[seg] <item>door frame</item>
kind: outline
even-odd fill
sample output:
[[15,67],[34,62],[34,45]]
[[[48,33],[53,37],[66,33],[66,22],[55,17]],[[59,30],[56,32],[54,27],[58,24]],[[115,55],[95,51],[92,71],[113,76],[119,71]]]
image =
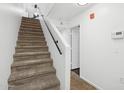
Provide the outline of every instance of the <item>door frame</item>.
[[[79,27],[79,39],[78,37],[79,41],[79,45],[78,43],[79,50],[79,54],[78,52],[79,56],[79,69],[80,67],[80,24],[73,26],[70,28],[71,40],[71,71],[72,69],[72,29],[76,27]],[[80,72],[80,71],[79,70],[79,72]]]

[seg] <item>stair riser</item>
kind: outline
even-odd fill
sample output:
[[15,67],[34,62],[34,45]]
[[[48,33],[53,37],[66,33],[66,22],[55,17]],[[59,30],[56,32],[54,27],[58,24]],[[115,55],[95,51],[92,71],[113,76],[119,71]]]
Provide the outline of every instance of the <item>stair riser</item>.
[[16,49],[16,53],[27,52],[35,52],[44,51],[48,51],[48,48],[39,48],[35,49],[37,48],[32,49],[26,48],[28,49]]
[[35,22],[39,22],[39,20],[37,19],[22,19],[22,21],[30,21]]
[[[51,75],[55,75],[55,73],[50,73],[42,75],[33,76],[29,78],[26,78],[21,80],[10,82],[9,83],[9,90],[21,90],[20,89],[26,90],[24,89],[29,90],[30,90],[32,89],[22,88],[24,87],[18,88],[16,87],[16,89],[15,88],[15,86],[17,86],[20,85],[24,85],[24,84],[33,80],[37,78],[38,77],[44,78],[46,76]],[[31,88],[33,89],[31,90],[39,90],[39,86],[37,89],[35,88],[36,89]],[[56,83],[55,84],[54,86],[60,85]],[[13,87],[13,84],[16,85],[14,86]]]
[[22,38],[24,39],[18,39],[19,42],[28,41],[26,42],[31,41],[37,42],[38,41],[43,41],[41,42],[45,41],[45,38],[38,39],[34,39],[30,38],[32,39],[28,38],[29,39]]
[[37,19],[23,19],[20,21],[30,21],[35,22],[39,22],[39,20]]
[[20,27],[20,30],[28,30],[26,29],[33,30],[37,30],[41,31],[41,28],[39,27]]
[[26,42],[31,41],[35,41],[33,42],[41,41],[45,41],[45,38],[37,39],[26,39],[22,38],[24,39],[18,39],[19,42],[28,41]]
[[30,25],[23,23],[25,24],[21,24],[22,27],[38,27],[38,28],[42,26],[40,24],[34,25],[36,24],[32,25]]
[[25,38],[38,39],[44,38],[44,36],[18,36],[18,39]]
[[41,29],[31,28],[21,28],[19,29],[25,31],[26,30],[37,31],[41,31]]
[[40,34],[33,35],[35,34],[21,34],[17,37],[43,37],[45,35],[42,34],[38,35]]
[[23,33],[19,33],[19,36],[44,36],[43,33],[30,33],[27,32]]
[[18,42],[42,42],[46,40],[44,40],[40,39],[42,40],[18,40]]
[[44,36],[40,37],[20,37],[19,35],[18,39],[20,40],[21,39],[28,39],[26,40],[33,39],[34,40],[39,39],[43,39],[44,40],[45,39]]
[[32,20],[22,19],[21,24],[25,23],[29,23],[38,24],[41,22],[38,20]]
[[34,37],[32,36],[40,37],[44,36],[43,33],[33,33],[23,32],[25,33],[20,33],[18,37],[27,37],[25,36],[30,37],[28,36]]
[[31,31],[33,30],[23,30],[25,31],[21,30],[20,31],[19,33],[22,34],[29,34],[27,33],[31,34],[29,33],[34,34],[43,34],[43,31],[39,30],[38,31],[36,30]]
[[44,42],[38,43],[40,42],[36,43],[38,42],[34,43],[36,42],[32,43],[25,42],[27,43],[21,42],[17,42],[17,46],[46,46],[47,45],[46,42]]
[[38,34],[43,34],[43,31],[39,30],[38,31],[36,30],[31,31],[33,30],[24,30],[26,31],[20,30],[19,35],[22,34],[35,34],[33,35]]
[[23,21],[21,25],[30,26],[41,26],[40,23],[27,22],[24,23]]
[[20,37],[19,35],[18,40],[45,40],[45,37],[44,36],[36,37]]
[[22,20],[21,23],[32,23],[39,24],[40,22],[27,20]]
[[33,26],[21,25],[21,28],[36,28],[41,29],[41,27],[39,26]]
[[19,36],[18,39],[37,39],[46,38],[43,36],[36,36],[38,37],[34,36],[36,37],[32,36],[28,37],[30,36]]
[[33,27],[29,27],[25,26],[24,28],[24,26],[22,27],[21,25],[20,30],[28,30],[26,29],[33,30],[40,30],[41,32],[41,28],[39,27],[35,27],[37,26]]
[[35,19],[31,18],[22,17],[22,20],[28,20],[35,21],[39,21],[39,19]]
[[33,39],[38,38],[43,38],[45,36],[23,36],[25,35],[21,36],[23,35],[20,36],[19,34],[18,38],[35,38]]
[[36,24],[37,23],[24,23],[24,22],[20,25],[31,26],[41,26],[40,23]]
[[20,22],[25,23],[31,23],[38,24],[39,22],[40,21],[36,21],[32,20],[34,21],[30,20],[23,20]]
[[22,20],[28,20],[35,21],[39,21],[39,19],[28,18],[26,17],[22,17]]
[[18,56],[14,57],[14,61],[23,60],[29,60],[30,59],[31,60],[36,59],[49,58],[51,56],[48,54],[45,54],[41,55],[32,55],[22,56]]
[[18,30],[25,32],[29,31],[32,32],[43,32],[41,28],[21,28]]
[[32,27],[22,26],[19,28],[24,29],[36,29],[41,30],[41,28],[36,26]]
[[29,69],[35,66],[41,66],[41,68],[44,67],[48,66],[52,66],[53,64],[53,62],[51,61],[43,61],[45,62],[34,63],[26,65],[22,65],[24,64],[17,66],[14,65],[14,67],[12,63],[11,70],[12,71],[16,71],[25,69]]

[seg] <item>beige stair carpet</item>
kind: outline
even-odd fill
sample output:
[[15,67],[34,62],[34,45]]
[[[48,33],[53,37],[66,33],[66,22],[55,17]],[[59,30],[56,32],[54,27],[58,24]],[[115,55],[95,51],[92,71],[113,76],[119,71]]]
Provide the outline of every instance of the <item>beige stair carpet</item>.
[[41,27],[38,19],[34,19],[30,18],[22,17],[22,19],[19,33],[18,34],[18,39],[17,44],[15,49],[15,53],[13,57],[14,57],[14,61],[11,66],[11,74],[8,80],[8,89],[11,90],[56,90],[60,89],[60,83],[57,77],[56,76],[56,71],[54,67],[53,66],[53,61],[50,56],[50,52],[48,51],[48,47]]

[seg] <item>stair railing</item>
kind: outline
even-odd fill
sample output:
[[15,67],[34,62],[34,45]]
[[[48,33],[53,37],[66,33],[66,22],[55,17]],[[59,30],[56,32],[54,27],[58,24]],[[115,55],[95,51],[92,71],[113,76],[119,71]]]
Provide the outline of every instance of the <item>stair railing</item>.
[[41,15],[46,26],[54,42],[61,56],[62,54],[62,52],[58,45],[59,42],[58,41],[57,39],[56,41],[50,30],[45,20],[43,15]]
[[[53,64],[56,70],[56,74],[58,78],[60,81],[60,89],[65,90],[70,89],[70,71],[71,67],[70,69],[71,65],[70,67],[71,62],[70,55],[71,55],[70,51],[70,47],[65,40],[64,37],[62,37],[61,33],[59,31],[56,26],[53,22],[53,21],[44,16],[44,20],[43,17],[41,17],[39,18],[41,25],[45,38],[47,42],[48,47],[49,45],[49,49],[51,56],[51,57],[53,60]],[[59,46],[58,47],[58,48],[55,47]],[[52,37],[51,35],[52,33]]]

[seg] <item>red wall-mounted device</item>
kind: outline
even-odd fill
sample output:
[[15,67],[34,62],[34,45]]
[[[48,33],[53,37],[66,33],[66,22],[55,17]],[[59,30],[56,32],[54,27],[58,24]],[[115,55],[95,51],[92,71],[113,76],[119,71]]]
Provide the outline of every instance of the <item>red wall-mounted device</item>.
[[95,18],[95,14],[93,13],[90,14],[90,19],[94,19]]

